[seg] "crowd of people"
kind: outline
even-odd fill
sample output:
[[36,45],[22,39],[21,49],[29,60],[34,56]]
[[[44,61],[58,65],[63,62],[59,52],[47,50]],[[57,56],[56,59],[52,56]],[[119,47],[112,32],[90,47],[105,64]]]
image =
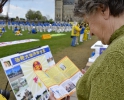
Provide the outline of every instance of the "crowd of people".
[[44,32],[48,32],[48,33],[52,32],[61,33],[66,32],[70,32],[72,27],[72,26],[70,23],[66,22],[55,22],[51,24],[47,22],[41,23],[43,22],[36,22],[38,23],[34,22],[30,22],[26,21],[27,22],[19,21],[11,21],[13,22],[9,21],[8,21],[6,25],[6,22],[1,20],[0,23],[0,27],[1,29],[4,25],[4,27],[8,27],[8,29],[13,31],[13,33],[18,33],[14,35],[22,35],[23,30],[24,31],[28,31],[28,33],[36,34],[36,33],[40,32],[40,33]]
[[[36,22],[38,23],[34,22],[30,22],[26,21],[27,22],[23,22],[19,21],[21,22],[16,21],[14,22],[8,22],[8,29],[10,29],[14,30],[14,29],[17,25],[17,28],[19,28],[23,31],[28,30],[26,31],[32,32],[32,28],[33,30],[35,26],[36,33],[37,32],[53,32],[51,31],[59,33],[63,32],[67,32],[71,31],[71,29],[72,25],[70,23],[66,22],[55,22],[51,24],[47,22]],[[0,24],[1,26],[3,23]]]
[[74,47],[77,45],[79,45],[79,41],[81,44],[81,42],[86,41],[90,39],[91,39],[90,33],[90,29],[88,24],[86,23],[80,23],[74,22],[73,27],[72,25],[71,37],[72,39],[71,46]]

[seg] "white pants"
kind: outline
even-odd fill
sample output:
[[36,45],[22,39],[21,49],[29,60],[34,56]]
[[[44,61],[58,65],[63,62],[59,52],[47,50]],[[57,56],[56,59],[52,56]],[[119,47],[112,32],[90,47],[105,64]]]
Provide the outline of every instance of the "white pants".
[[78,40],[79,36],[76,36],[76,43],[74,44],[79,44]]
[[84,42],[83,41],[84,34],[80,34],[80,42]]

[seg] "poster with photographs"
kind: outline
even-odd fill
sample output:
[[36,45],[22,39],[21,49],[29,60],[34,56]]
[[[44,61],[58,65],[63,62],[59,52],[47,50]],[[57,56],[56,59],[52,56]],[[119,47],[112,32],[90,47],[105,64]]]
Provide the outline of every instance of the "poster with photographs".
[[12,55],[11,55],[7,57],[1,58],[1,63],[2,65],[8,80],[15,96],[17,100],[48,100],[49,96],[49,92],[43,82],[39,79],[35,73],[36,70],[43,71],[47,70],[49,68],[54,65],[55,65],[55,63],[49,47],[48,45],[46,46],[45,46],[30,50],[19,53]]

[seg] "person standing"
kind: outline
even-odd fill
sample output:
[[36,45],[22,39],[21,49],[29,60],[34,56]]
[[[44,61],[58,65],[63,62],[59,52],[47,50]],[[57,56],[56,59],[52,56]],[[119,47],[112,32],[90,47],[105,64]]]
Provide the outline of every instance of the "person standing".
[[85,41],[87,41],[88,37],[87,38],[88,32],[87,24],[85,24],[85,27],[83,39]]
[[71,41],[71,46],[74,47],[76,46],[76,35],[77,37],[80,31],[80,28],[78,27],[77,22],[74,22],[71,33],[72,43]]
[[80,28],[81,28],[80,35],[80,42],[83,42],[84,32],[85,28],[83,23]]
[[87,28],[87,32],[88,40],[91,39],[90,30],[89,25]]
[[77,24],[76,27],[76,43],[74,44],[79,45],[79,41],[80,31],[81,30],[79,24]]

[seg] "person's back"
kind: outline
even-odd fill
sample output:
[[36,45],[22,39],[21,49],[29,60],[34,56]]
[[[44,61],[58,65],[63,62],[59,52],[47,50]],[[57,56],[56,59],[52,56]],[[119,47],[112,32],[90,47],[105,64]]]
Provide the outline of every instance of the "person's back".
[[35,28],[32,29],[32,34],[36,34],[37,33]]
[[19,30],[18,29],[16,26],[14,29],[14,33],[15,33]]
[[3,26],[2,31],[3,33],[6,32],[5,28]]

